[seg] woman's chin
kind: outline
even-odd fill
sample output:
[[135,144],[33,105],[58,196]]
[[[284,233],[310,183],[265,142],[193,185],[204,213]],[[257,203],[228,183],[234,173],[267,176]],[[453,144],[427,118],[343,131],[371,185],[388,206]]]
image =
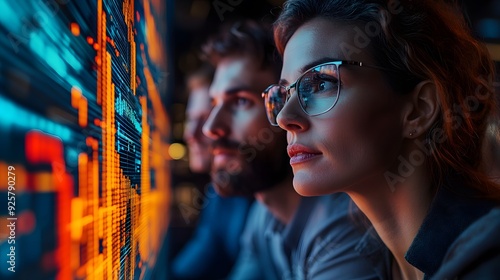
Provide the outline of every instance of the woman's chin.
[[342,192],[346,189],[340,184],[335,184],[330,180],[322,182],[310,176],[303,176],[307,174],[296,173],[293,179],[293,185],[296,192],[302,196],[319,196]]
[[323,190],[317,188],[319,187],[315,184],[303,182],[299,181],[294,178],[293,185],[296,192],[302,196],[307,196],[305,197],[312,196],[319,196],[329,194],[330,192]]

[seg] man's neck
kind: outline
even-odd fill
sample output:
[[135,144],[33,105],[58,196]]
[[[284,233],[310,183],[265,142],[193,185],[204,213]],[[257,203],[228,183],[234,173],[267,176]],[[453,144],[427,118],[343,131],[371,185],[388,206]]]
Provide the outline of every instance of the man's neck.
[[301,196],[297,194],[293,187],[292,182],[292,178],[287,178],[287,179],[275,186],[267,190],[259,192],[255,194],[255,198],[267,208],[273,215],[277,219],[284,224],[288,224],[292,219],[294,215],[300,204]]

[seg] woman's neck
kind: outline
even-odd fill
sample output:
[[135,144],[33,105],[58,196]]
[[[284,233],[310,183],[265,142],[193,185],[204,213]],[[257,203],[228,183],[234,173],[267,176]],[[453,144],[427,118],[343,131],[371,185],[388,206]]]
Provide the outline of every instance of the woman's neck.
[[419,176],[416,171],[401,183],[393,187],[389,187],[386,178],[380,178],[378,185],[374,180],[360,188],[355,188],[347,192],[351,197],[355,203],[368,218],[382,240],[391,252],[394,257],[393,270],[393,277],[396,279],[422,279],[423,273],[411,265],[406,261],[404,256],[412,243],[427,213],[434,195],[428,182],[418,178],[425,178],[425,176]]

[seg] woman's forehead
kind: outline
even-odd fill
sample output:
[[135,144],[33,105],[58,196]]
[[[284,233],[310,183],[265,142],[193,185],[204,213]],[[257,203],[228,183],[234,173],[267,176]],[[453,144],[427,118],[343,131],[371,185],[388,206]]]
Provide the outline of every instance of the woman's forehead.
[[297,29],[288,42],[285,48],[284,55],[284,63],[281,78],[287,80],[295,78],[310,66],[311,62],[318,61],[323,61],[328,58],[334,60],[348,60],[361,61],[368,64],[373,64],[373,60],[371,56],[368,48],[370,41],[362,41],[362,39],[371,40],[366,34],[359,34],[363,30],[358,26],[337,22],[322,18],[316,18],[307,22]]

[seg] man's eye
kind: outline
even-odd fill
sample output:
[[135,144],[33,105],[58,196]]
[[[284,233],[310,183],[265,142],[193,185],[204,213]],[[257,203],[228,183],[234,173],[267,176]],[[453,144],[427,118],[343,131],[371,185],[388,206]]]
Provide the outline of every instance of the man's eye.
[[236,105],[239,106],[246,106],[250,104],[250,100],[246,98],[238,97],[235,101]]

